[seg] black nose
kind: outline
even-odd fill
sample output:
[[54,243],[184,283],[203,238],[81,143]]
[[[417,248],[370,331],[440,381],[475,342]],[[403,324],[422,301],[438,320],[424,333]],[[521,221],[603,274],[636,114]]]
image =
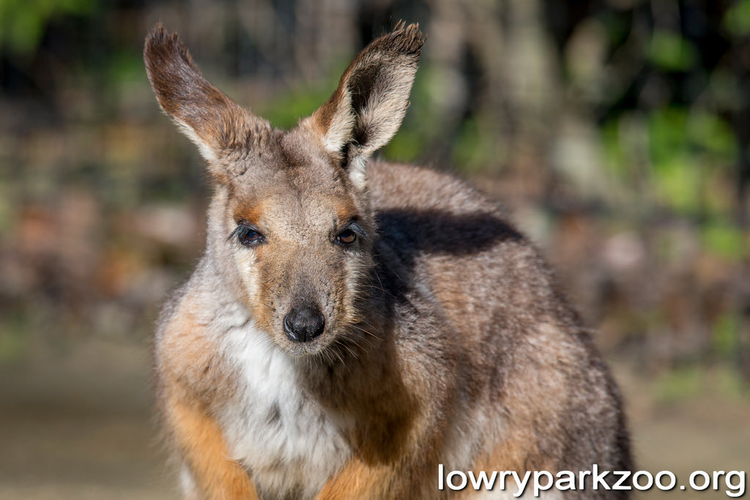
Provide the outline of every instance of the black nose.
[[298,342],[307,342],[312,340],[318,336],[323,332],[325,324],[325,319],[323,315],[317,307],[303,306],[294,309],[284,317],[284,329],[287,336],[290,340]]

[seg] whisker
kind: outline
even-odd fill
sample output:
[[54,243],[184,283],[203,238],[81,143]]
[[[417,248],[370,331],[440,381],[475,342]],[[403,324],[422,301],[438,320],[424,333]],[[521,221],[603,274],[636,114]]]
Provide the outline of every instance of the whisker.
[[[351,372],[351,368],[349,364],[344,359],[342,353],[338,351],[335,351],[341,362],[345,367],[350,374]],[[336,343],[337,346],[346,349],[350,353],[352,357],[356,357],[356,353],[355,353],[347,346],[339,340],[337,340]]]
[[[369,350],[365,348],[361,345],[355,340],[351,338],[347,339],[354,344],[357,348],[365,352],[365,353],[369,353]],[[372,346],[372,344],[369,345]]]
[[392,298],[396,298],[396,295],[395,295],[381,285],[380,286],[375,284],[365,284],[367,285],[363,285],[363,289],[370,289],[382,292]]
[[374,338],[378,340],[382,340],[379,336],[365,329],[354,324],[353,324],[349,326],[356,329],[364,333],[369,335]]
[[331,349],[330,350],[331,354],[336,356],[338,359],[345,367],[350,373],[350,369],[351,370],[349,366],[345,361],[342,354],[337,350]]
[[[337,345],[348,351],[352,357],[356,357],[357,355],[355,351],[347,345],[346,344],[343,339],[339,339],[336,341],[336,345]],[[356,344],[356,342],[352,342],[354,343],[359,347],[360,346]],[[351,339],[345,339],[351,341],[353,340]]]

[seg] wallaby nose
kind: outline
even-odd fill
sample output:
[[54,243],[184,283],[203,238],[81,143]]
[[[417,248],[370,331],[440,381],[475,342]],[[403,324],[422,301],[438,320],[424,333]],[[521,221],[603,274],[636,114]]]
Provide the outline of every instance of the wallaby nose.
[[298,342],[307,342],[312,340],[318,336],[323,332],[325,324],[325,319],[323,315],[317,307],[303,306],[294,309],[284,317],[284,329],[287,336],[290,340]]

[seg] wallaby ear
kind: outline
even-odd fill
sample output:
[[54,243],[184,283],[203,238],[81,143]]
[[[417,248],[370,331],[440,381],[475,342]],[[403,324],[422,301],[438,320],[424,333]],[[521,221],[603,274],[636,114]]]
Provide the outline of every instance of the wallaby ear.
[[219,160],[223,152],[242,146],[247,143],[249,124],[253,116],[206,80],[194,63],[189,52],[176,33],[168,34],[159,22],[148,36],[145,43],[144,56],[148,77],[161,107],[179,126],[182,130],[198,147],[201,153],[209,162],[212,173],[222,176],[226,173],[220,170]]
[[424,39],[416,23],[406,26],[401,21],[392,33],[383,36],[370,43],[355,59],[344,73],[337,89],[328,101],[312,115],[313,123],[320,134],[325,148],[330,154],[340,156],[349,172],[354,184],[361,188],[365,185],[365,167],[368,157],[375,151],[389,142],[399,128],[409,103],[409,96],[416,72]]

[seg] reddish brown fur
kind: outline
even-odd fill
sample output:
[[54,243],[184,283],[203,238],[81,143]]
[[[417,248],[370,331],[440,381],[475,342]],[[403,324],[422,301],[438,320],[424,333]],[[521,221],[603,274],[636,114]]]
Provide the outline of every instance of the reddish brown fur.
[[176,398],[168,400],[166,416],[182,451],[184,459],[190,464],[191,469],[207,500],[257,500],[258,496],[252,483],[244,468],[230,458],[226,442],[217,423],[207,415],[204,409],[183,402]]
[[254,202],[256,203],[246,203],[234,209],[234,220],[237,222],[244,221],[256,225],[260,224],[264,212],[263,203]]
[[329,480],[318,495],[315,500],[346,500],[350,499],[373,500],[383,497],[385,493],[389,474],[387,468],[370,466],[358,459],[353,459],[334,477]]
[[202,329],[201,323],[191,311],[195,304],[188,298],[181,307],[184,311],[180,316],[180,320],[170,324],[170,335],[165,336],[164,355],[161,359],[165,374],[170,375],[161,380],[160,392],[162,401],[163,418],[170,431],[170,437],[181,451],[183,460],[188,463],[207,500],[252,500],[258,498],[252,483],[243,468],[229,457],[226,442],[218,425],[210,416],[210,409],[221,400],[221,395],[232,392],[233,383],[222,362],[216,356],[216,346],[205,336],[197,335]]

